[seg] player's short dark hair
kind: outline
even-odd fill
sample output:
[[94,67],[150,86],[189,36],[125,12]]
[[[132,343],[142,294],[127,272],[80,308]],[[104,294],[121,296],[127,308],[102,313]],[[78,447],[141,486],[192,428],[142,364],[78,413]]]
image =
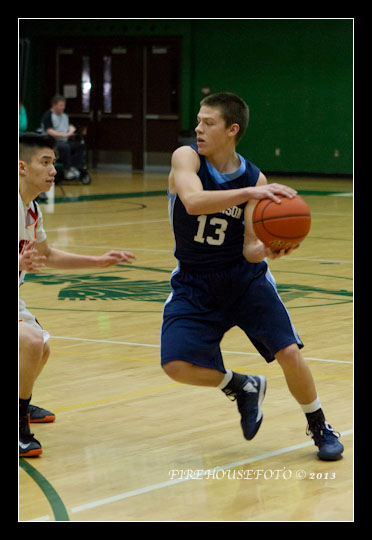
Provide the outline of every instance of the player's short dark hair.
[[236,136],[237,143],[243,136],[247,128],[249,121],[249,107],[241,97],[229,92],[219,92],[221,93],[209,94],[200,102],[200,106],[218,107],[219,108],[227,126],[237,123],[240,128]]
[[55,149],[55,139],[51,136],[47,134],[41,134],[34,132],[26,132],[19,136],[19,158],[25,161],[29,161],[37,150],[43,148],[49,148],[53,150]]

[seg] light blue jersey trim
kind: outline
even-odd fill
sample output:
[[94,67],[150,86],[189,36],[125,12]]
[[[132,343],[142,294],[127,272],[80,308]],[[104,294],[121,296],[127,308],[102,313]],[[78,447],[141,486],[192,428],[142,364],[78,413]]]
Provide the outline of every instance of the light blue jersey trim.
[[174,207],[177,195],[175,192],[175,194],[171,194],[168,189],[168,211],[170,223],[173,231],[174,227],[173,226],[173,219]]
[[[174,211],[174,207],[177,196],[177,193],[173,194],[171,194],[168,189],[167,194],[168,192],[168,211],[172,232],[174,232],[174,225],[173,221]],[[174,245],[173,253],[175,256],[176,248],[176,241]],[[179,267],[179,262],[178,265]]]
[[241,162],[239,168],[235,171],[231,173],[220,173],[206,158],[205,160],[207,167],[209,173],[218,184],[223,184],[230,181],[234,180],[242,175],[246,170],[246,163],[244,158],[239,154],[237,154]]

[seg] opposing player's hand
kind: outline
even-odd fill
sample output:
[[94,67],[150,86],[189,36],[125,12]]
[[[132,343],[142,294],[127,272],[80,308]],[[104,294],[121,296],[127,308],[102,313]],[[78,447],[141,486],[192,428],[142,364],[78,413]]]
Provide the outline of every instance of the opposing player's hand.
[[132,260],[136,259],[135,255],[130,252],[126,251],[120,251],[122,252],[115,251],[111,251],[101,256],[97,257],[97,266],[102,268],[106,267],[120,263],[126,263],[131,264]]
[[267,184],[251,188],[253,198],[258,200],[265,199],[270,199],[277,203],[281,202],[280,196],[285,197],[292,198],[297,195],[297,191],[285,185],[274,183],[270,184]]
[[276,259],[290,254],[296,249],[298,248],[300,244],[297,244],[291,248],[278,251],[273,250],[270,248],[265,246],[264,249],[265,253],[265,257],[272,259]]
[[35,246],[37,241],[32,241],[26,245],[22,253],[19,257],[19,271],[35,272],[39,271],[41,267],[45,266],[46,257],[39,255],[37,250]]

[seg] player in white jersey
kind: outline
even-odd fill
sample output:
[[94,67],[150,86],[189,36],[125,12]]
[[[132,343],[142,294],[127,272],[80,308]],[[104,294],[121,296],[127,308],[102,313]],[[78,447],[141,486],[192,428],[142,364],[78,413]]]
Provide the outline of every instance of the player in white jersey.
[[[43,242],[46,238],[46,234],[43,228],[42,215],[38,205],[36,201],[32,201],[30,204],[26,205],[19,194],[19,227],[18,231],[19,241],[19,254],[23,260],[23,265],[26,266],[28,257],[30,259],[28,269],[36,272],[40,266],[38,265],[45,259],[35,259],[35,255],[34,251],[36,242]],[[24,301],[19,296],[19,320],[30,324],[39,329],[41,329],[35,318],[26,308]],[[26,270],[19,271],[19,285],[23,285]],[[44,329],[43,332],[44,343],[48,340],[49,335]],[[33,260],[33,266],[31,266],[31,260]]]
[[[54,147],[55,143],[53,137],[32,133],[25,133],[19,137],[19,281],[21,286],[26,272],[36,272],[45,266],[63,269],[72,269],[96,267],[102,268],[121,263],[129,263],[136,257],[129,251],[111,251],[99,256],[89,256],[69,253],[49,247],[43,225],[42,212],[35,200],[41,192],[48,192],[53,184],[56,173]],[[54,420],[54,414],[29,404],[36,379],[42,370],[50,354],[48,342],[49,334],[40,325],[33,315],[27,310],[24,301],[19,297],[19,457],[34,457],[42,453],[41,445],[30,432],[30,414],[34,415],[34,421],[47,421]]]

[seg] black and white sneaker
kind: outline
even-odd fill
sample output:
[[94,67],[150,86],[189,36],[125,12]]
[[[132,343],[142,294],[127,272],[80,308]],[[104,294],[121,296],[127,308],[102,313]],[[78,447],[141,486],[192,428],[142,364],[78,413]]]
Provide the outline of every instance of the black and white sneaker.
[[30,432],[29,421],[30,423],[29,415],[19,418],[19,457],[34,457],[42,454],[42,448],[40,442],[34,438],[33,434]]

